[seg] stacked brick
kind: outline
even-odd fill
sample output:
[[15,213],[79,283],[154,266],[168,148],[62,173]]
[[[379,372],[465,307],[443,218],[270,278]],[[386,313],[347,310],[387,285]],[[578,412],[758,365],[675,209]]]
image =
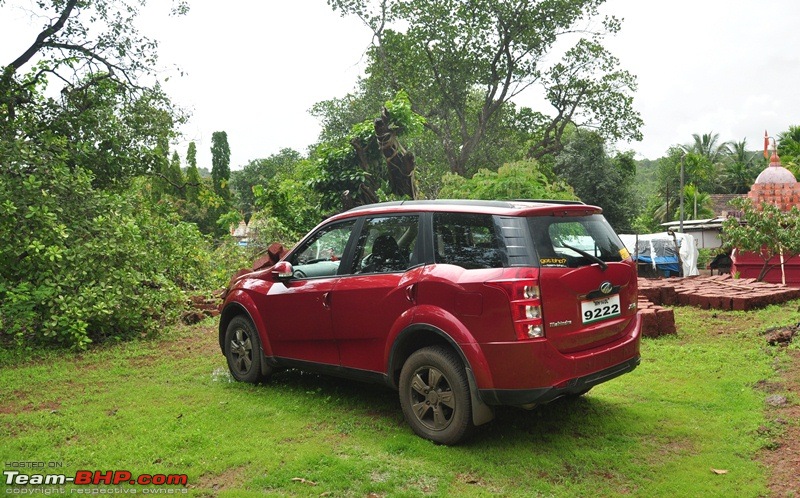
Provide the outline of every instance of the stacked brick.
[[198,295],[191,296],[187,303],[189,308],[182,314],[181,319],[185,324],[189,325],[197,323],[210,317],[214,317],[220,314],[219,308],[220,302],[220,292],[215,292],[213,297],[202,296]]
[[673,310],[662,307],[651,302],[640,294],[638,303],[639,313],[642,319],[642,335],[645,337],[658,337],[664,335],[677,334]]
[[661,279],[657,280],[639,279],[639,294],[646,299],[658,305],[683,305],[694,306],[706,309],[733,310],[751,310],[800,298],[800,289],[787,287],[777,284],[757,282],[753,279],[734,279],[728,274],[714,276],[692,277],[680,279]]
[[734,279],[728,274],[723,275],[694,277],[678,279],[639,279],[639,312],[642,318],[642,334],[646,337],[656,337],[676,333],[676,328],[673,310],[661,307],[675,305],[696,306],[704,309],[737,310],[745,311],[764,307],[771,304],[778,304],[795,299],[800,299],[800,288],[791,288],[780,285],[758,282],[753,279]]

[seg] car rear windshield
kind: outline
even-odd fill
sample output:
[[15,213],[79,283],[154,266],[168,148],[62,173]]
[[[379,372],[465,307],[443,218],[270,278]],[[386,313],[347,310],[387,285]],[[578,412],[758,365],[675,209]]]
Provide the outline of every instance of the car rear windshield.
[[622,242],[602,215],[592,215],[579,217],[547,216],[537,216],[527,218],[535,249],[539,267],[574,268],[596,264],[598,260],[605,263],[621,261],[627,257],[627,252]]

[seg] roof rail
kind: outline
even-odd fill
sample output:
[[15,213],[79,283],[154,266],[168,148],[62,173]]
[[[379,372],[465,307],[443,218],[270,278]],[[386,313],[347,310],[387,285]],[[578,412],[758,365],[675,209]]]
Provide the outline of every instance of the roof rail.
[[531,202],[552,204],[571,205],[585,205],[585,203],[581,201],[560,199],[514,199],[511,201],[518,202]]

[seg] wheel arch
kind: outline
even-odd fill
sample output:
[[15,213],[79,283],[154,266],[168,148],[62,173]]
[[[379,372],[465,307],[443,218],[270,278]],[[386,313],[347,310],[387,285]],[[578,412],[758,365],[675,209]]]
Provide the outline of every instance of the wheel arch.
[[459,358],[465,370],[470,389],[471,407],[473,424],[476,426],[484,424],[494,419],[494,410],[481,399],[476,378],[476,374],[473,364],[480,364],[484,366],[479,373],[490,376],[485,359],[476,344],[468,349],[472,355],[468,355],[453,337],[440,328],[430,324],[422,323],[417,323],[409,326],[399,333],[392,344],[387,366],[387,381],[391,387],[398,390],[401,371],[406,361],[414,352],[426,347],[439,345],[454,351]]
[[240,290],[236,290],[229,295],[220,316],[218,332],[219,346],[224,355],[224,341],[225,333],[230,322],[235,317],[241,315],[245,316],[249,319],[256,329],[258,333],[262,348],[262,354],[266,357],[272,357],[272,351],[268,336],[264,327],[264,323],[261,316],[251,298],[244,292]]

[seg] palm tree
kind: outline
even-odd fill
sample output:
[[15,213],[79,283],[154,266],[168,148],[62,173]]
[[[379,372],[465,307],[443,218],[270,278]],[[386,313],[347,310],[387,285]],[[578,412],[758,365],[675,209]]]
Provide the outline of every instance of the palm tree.
[[790,126],[788,131],[778,135],[778,153],[781,159],[783,166],[793,172],[796,177],[800,178],[800,126]]
[[757,160],[758,153],[747,151],[746,138],[739,142],[734,142],[730,144],[730,161],[725,165],[723,173],[723,183],[730,193],[739,194],[746,194],[752,186],[759,172],[759,166]]
[[718,143],[719,137],[719,133],[710,133],[701,135],[697,134],[692,134],[694,143],[690,145],[685,145],[681,148],[687,153],[696,153],[710,160],[711,164],[717,164],[722,162],[731,153],[730,146],[730,142],[724,142]]
[[693,134],[693,143],[689,145],[680,146],[687,157],[687,165],[690,161],[690,157],[694,156],[693,162],[699,176],[688,179],[704,191],[711,193],[724,193],[721,183],[717,180],[724,168],[724,164],[731,152],[729,142],[719,142],[719,134],[711,132],[707,134]]

